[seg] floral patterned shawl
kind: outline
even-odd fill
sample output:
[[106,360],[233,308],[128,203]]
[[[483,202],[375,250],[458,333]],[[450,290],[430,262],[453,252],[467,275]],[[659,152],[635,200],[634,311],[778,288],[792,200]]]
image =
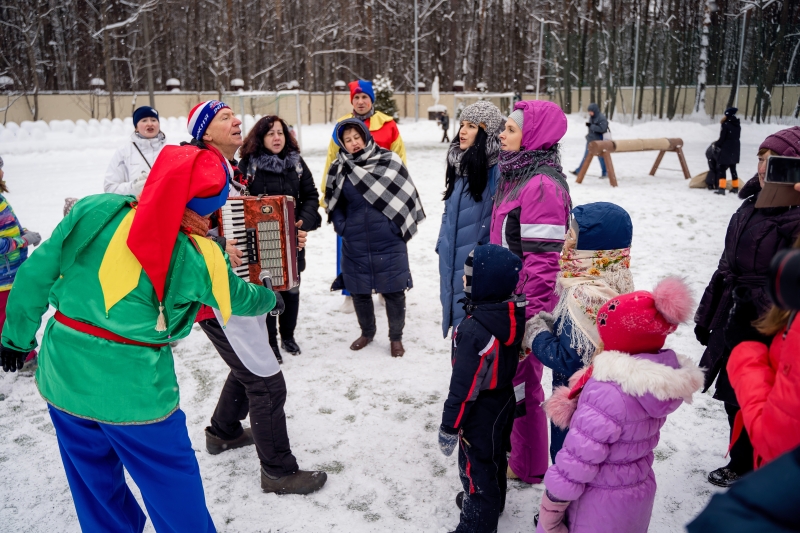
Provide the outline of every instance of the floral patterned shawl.
[[578,352],[585,364],[589,364],[592,356],[601,342],[596,326],[597,312],[611,297],[634,291],[633,279],[630,271],[630,248],[612,250],[567,250],[563,252],[560,261],[561,270],[557,278],[556,291],[560,297],[559,302],[553,314],[556,320],[561,319],[557,334],[562,334],[564,319],[568,314],[573,327],[570,346]]

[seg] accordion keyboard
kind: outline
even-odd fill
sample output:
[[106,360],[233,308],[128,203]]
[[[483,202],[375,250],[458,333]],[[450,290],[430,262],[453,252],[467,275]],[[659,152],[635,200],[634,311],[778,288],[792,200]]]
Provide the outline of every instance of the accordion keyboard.
[[241,266],[232,268],[233,272],[238,276],[244,279],[249,279],[249,268],[247,238],[247,231],[245,227],[244,204],[242,200],[231,199],[222,207],[223,235],[228,239],[237,239],[235,247],[242,251],[243,255],[243,261]]

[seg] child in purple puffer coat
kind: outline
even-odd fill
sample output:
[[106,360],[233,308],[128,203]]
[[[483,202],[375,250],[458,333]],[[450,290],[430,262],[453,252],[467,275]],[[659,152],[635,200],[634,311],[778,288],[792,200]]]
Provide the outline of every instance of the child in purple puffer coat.
[[652,466],[660,430],[669,415],[684,402],[691,403],[692,394],[703,385],[703,371],[689,359],[663,347],[666,337],[691,316],[694,307],[688,287],[679,278],[665,278],[652,292],[638,291],[612,298],[598,310],[597,327],[605,350],[595,356],[591,365],[578,373],[570,381],[571,388],[560,387],[546,403],[545,410],[555,424],[570,427],[562,448],[545,476],[546,491],[542,499],[537,533],[647,533],[657,487]]

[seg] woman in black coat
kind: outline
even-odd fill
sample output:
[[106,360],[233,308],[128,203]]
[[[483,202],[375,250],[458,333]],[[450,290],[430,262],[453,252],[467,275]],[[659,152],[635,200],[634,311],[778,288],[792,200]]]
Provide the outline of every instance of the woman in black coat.
[[[305,240],[307,232],[317,229],[321,224],[321,217],[318,212],[319,194],[310,171],[300,154],[296,141],[283,120],[274,115],[261,118],[249,133],[242,146],[239,167],[242,173],[242,181],[250,195],[279,195],[292,196],[296,201],[295,213],[300,249],[298,253],[298,269],[301,273],[305,268]],[[299,355],[301,351],[294,338],[299,308],[299,286],[290,290],[281,292],[286,308],[279,318],[269,315],[267,321],[270,344],[281,361],[277,340],[278,328],[275,322],[279,322],[281,342],[280,347],[293,355]]]
[[[736,397],[727,375],[726,366],[732,349],[743,340],[760,340],[768,345],[751,323],[769,310],[771,302],[767,293],[769,266],[774,255],[781,249],[790,248],[800,234],[800,207],[755,208],[755,204],[762,187],[768,158],[773,155],[799,156],[791,147],[800,145],[800,128],[795,127],[774,134],[765,140],[758,153],[758,175],[749,180],[738,194],[745,200],[730,220],[725,239],[725,247],[717,269],[713,275],[703,295],[695,317],[695,333],[699,342],[706,346],[700,365],[706,369],[704,393],[716,381],[715,399],[723,401],[731,429],[739,409]],[[710,473],[708,478],[711,483],[720,486],[728,486],[753,468],[753,449],[744,430],[730,452],[729,464]]]
[[718,179],[718,190],[714,193],[724,195],[726,188],[726,170],[730,168],[732,179],[732,192],[739,193],[739,182],[736,167],[740,159],[740,141],[741,127],[739,119],[734,114],[739,110],[736,108],[728,108],[725,112],[724,116],[721,121],[720,137],[714,144],[716,148],[716,176]]
[[417,192],[400,157],[376,145],[362,121],[348,118],[336,126],[337,143],[341,148],[329,171],[325,192],[329,221],[333,223],[335,232],[342,237],[342,273],[331,290],[346,288],[351,294],[362,335],[349,346],[353,350],[360,350],[372,342],[376,329],[372,292],[383,294],[389,325],[390,352],[393,357],[401,357],[404,353],[402,339],[405,317],[405,291],[413,286],[408,259],[407,243],[416,231],[416,224],[425,218]]

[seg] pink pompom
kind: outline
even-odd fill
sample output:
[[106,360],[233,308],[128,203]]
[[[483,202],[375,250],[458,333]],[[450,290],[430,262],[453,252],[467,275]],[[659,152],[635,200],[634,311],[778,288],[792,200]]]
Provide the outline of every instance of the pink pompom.
[[691,293],[690,289],[682,278],[674,277],[667,277],[657,284],[655,288],[652,292],[656,308],[661,315],[669,322],[676,325],[685,322],[690,318],[695,306],[694,300]]

